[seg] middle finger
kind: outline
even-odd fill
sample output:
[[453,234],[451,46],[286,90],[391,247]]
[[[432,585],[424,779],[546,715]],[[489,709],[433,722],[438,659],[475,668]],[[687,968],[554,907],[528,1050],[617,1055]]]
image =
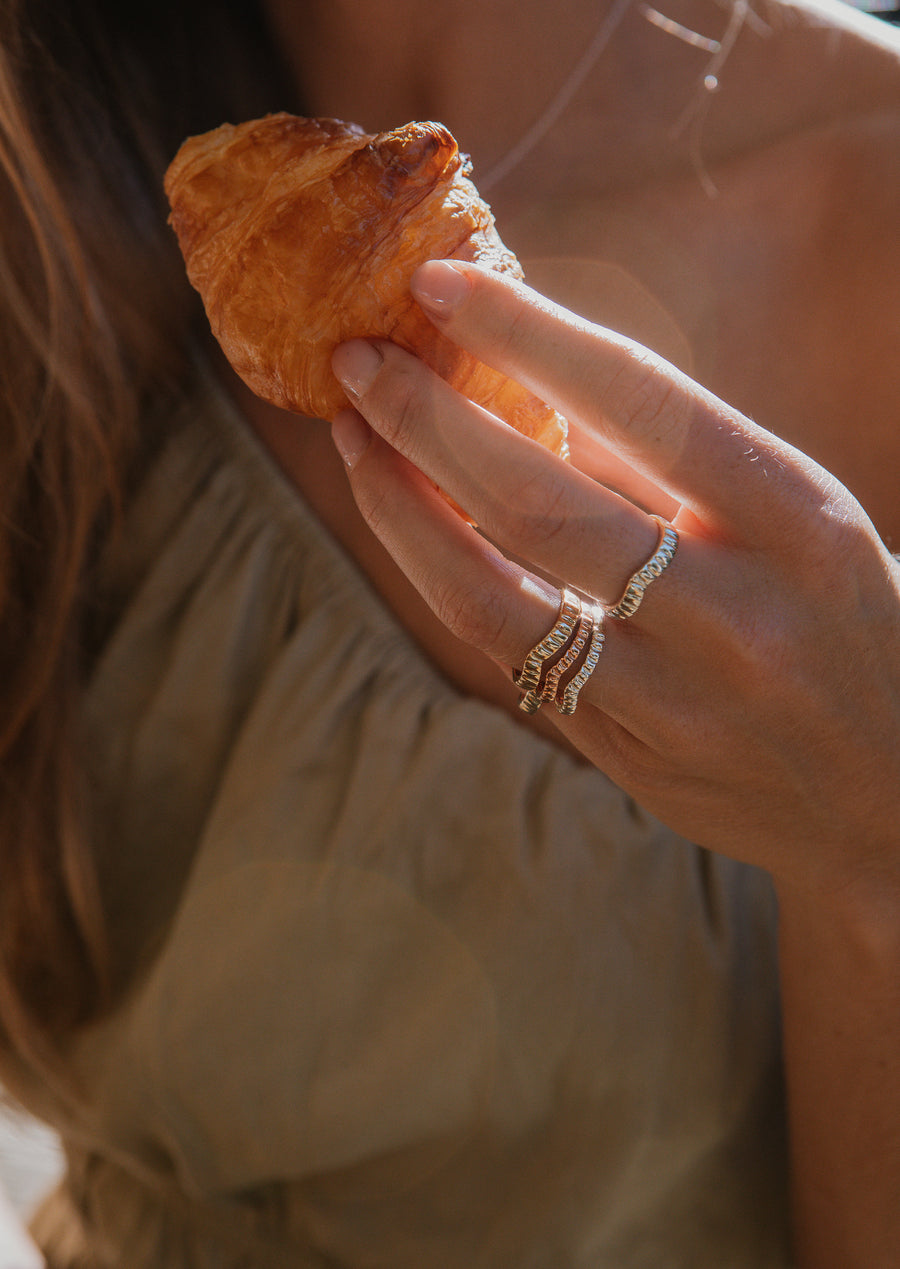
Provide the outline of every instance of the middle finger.
[[359,411],[374,429],[467,511],[480,528],[506,551],[608,604],[617,601],[628,577],[653,551],[657,538],[657,524],[633,504],[588,477],[459,394],[412,355],[387,342],[354,340],[335,351],[333,368]]
[[[434,613],[452,635],[509,669],[522,668],[528,654],[556,624],[561,604],[561,589],[506,557],[452,509],[425,476],[379,436],[366,432],[355,411],[343,410],[333,420],[334,438],[346,461],[354,497],[366,522]],[[659,636],[642,625],[610,619],[602,623],[606,642],[596,670],[585,685],[579,701],[600,708],[610,720],[648,744],[659,732],[659,717],[668,693],[665,682],[690,683],[692,674],[682,674],[672,659],[659,656]],[[565,730],[582,725],[552,710],[548,716]],[[681,642],[679,655],[694,648],[694,639]],[[579,707],[579,719],[589,712]]]

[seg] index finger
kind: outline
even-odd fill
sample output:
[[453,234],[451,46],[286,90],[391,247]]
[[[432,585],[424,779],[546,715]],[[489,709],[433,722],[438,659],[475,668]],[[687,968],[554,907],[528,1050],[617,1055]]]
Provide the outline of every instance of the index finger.
[[412,281],[413,294],[434,323],[452,340],[523,385],[611,447],[710,526],[758,539],[762,531],[777,537],[783,530],[782,515],[795,521],[799,497],[819,506],[828,480],[815,463],[732,408],[653,352],[617,333],[589,323],[509,277],[456,261],[431,261],[420,267]]

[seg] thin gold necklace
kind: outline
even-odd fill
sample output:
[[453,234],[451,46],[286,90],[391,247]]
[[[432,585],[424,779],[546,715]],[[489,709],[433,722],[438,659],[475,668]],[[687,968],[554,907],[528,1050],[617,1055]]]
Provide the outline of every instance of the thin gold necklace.
[[506,178],[536,146],[562,115],[607,47],[633,0],[615,0],[614,5],[607,12],[596,34],[566,79],[543,112],[512,148],[483,175],[478,178],[479,190],[486,192]]
[[[591,42],[546,108],[513,147],[478,180],[479,190],[488,192],[506,178],[536,146],[562,115],[610,43],[633,0],[615,0]],[[675,135],[698,120],[703,110],[703,99],[708,100],[719,88],[718,75],[733,47],[744,24],[751,23],[761,34],[770,34],[768,26],[758,18],[751,7],[750,0],[734,0],[722,39],[706,37],[668,18],[644,0],[638,8],[642,16],[658,28],[688,44],[706,51],[712,55],[702,74],[702,92],[692,102],[674,128]],[[698,153],[693,159],[701,178],[710,193],[716,192],[704,170]]]

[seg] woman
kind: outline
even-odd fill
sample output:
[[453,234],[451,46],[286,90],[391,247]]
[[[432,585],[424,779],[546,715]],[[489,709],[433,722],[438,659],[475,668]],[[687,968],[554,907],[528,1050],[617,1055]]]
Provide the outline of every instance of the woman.
[[[776,882],[798,1249],[803,1264],[892,1264],[900,1250],[897,1077],[900,865],[900,568],[884,544],[900,545],[898,379],[884,345],[870,361],[865,316],[855,332],[838,323],[836,308],[872,314],[863,292],[872,267],[896,278],[900,241],[894,226],[861,249],[851,290],[827,304],[826,287],[842,275],[842,236],[853,234],[871,182],[896,209],[900,124],[897,46],[887,52],[895,107],[779,140],[770,149],[733,158],[711,172],[719,197],[746,209],[746,191],[777,220],[779,240],[752,251],[763,270],[786,266],[803,283],[785,304],[741,311],[741,335],[751,366],[740,371],[727,327],[705,351],[703,380],[747,404],[767,425],[825,460],[827,472],[641,348],[557,311],[524,290],[444,262],[423,267],[413,285],[416,298],[452,339],[531,387],[636,470],[637,480],[615,469],[623,490],[649,509],[674,515],[679,544],[660,562],[668,572],[640,610],[616,612],[631,571],[654,553],[660,529],[646,514],[484,419],[396,348],[358,343],[339,349],[334,366],[358,409],[337,416],[334,431],[365,517],[448,627],[505,665],[519,666],[556,620],[560,591],[538,577],[563,578],[612,608],[600,671],[584,690],[578,719],[554,718],[566,738],[667,823],[710,848],[766,868]],[[503,551],[540,569],[539,577],[498,568],[496,550],[473,537],[367,424],[466,507]],[[802,352],[758,384],[759,319],[771,323],[782,341],[803,320]],[[676,188],[665,208],[681,241],[691,196]],[[900,328],[900,304],[893,281],[880,290],[886,329]],[[852,434],[850,421],[875,407],[873,434]],[[836,475],[870,507],[874,524]],[[813,160],[823,165],[818,182],[807,178]],[[800,225],[816,226],[803,250]]]
[[[770,542],[830,489],[815,469],[733,411],[746,411],[837,473],[888,536],[894,507],[891,231],[878,235],[842,194],[848,179],[876,225],[890,226],[898,83],[896,43],[853,14],[778,9],[761,16],[692,3],[681,8],[452,4],[432,6],[267,2],[268,43],[252,12],[163,9],[6,10],[8,300],[10,406],[4,628],[11,681],[5,731],[3,1081],[64,1136],[68,1176],[34,1224],[50,1265],[788,1265],[772,872],[784,910],[782,965],[801,1234],[808,1264],[889,1264],[894,1248],[889,1105],[868,1172],[846,1128],[865,1125],[890,1038],[871,1002],[895,980],[869,919],[876,889],[890,928],[891,842],[865,856],[862,881],[839,841],[818,861],[807,837],[809,745],[794,691],[787,739],[751,681],[728,630],[761,630],[756,592],[788,596],[789,642],[765,663],[782,686],[807,649],[811,610],[828,612],[833,643],[846,647],[845,624]],[[602,656],[615,668],[630,646],[646,703],[638,724],[625,670],[595,673],[566,729],[517,709],[518,693],[487,653],[516,665],[556,618],[553,583],[521,577],[422,497],[416,478],[350,414],[334,421],[365,513],[455,629],[449,635],[358,514],[327,424],[282,415],[247,397],[199,334],[153,192],[180,135],[301,99],[306,112],[356,118],[370,129],[425,115],[442,117],[472,154],[505,236],[543,288],[677,362],[705,388],[632,350],[517,294],[452,293],[436,268],[419,276],[419,300],[464,337],[499,352],[572,406],[575,457],[627,498],[506,448],[386,347],[370,384],[350,349],[336,364],[359,411],[428,468],[431,416],[455,421],[461,470],[481,445],[479,504],[493,515],[500,543],[532,560],[555,535],[568,579],[607,602],[655,545],[646,509],[675,519],[680,541],[665,575]],[[832,495],[868,595],[863,683],[880,682],[878,723],[856,720],[857,743],[822,742],[837,777],[813,788],[848,835],[891,820],[897,622],[894,568],[849,499]],[[816,1066],[817,1036],[853,1025],[865,1070],[841,1115],[828,1095],[842,1068]],[[431,564],[380,514],[379,481],[414,512]],[[643,399],[645,430],[629,445],[596,434],[595,401],[614,425]],[[753,709],[778,746],[734,749],[733,717]],[[746,755],[764,762],[765,796],[736,797]],[[868,445],[846,444],[849,411],[872,428]],[[490,575],[502,602],[485,639]],[[791,799],[781,785],[785,752],[796,753]],[[279,87],[270,42],[282,51],[290,86]],[[850,588],[835,581],[830,603],[851,611]],[[816,652],[823,690],[833,677],[829,650]],[[650,741],[679,756],[683,770],[659,763]],[[798,533],[808,562],[819,538]]]

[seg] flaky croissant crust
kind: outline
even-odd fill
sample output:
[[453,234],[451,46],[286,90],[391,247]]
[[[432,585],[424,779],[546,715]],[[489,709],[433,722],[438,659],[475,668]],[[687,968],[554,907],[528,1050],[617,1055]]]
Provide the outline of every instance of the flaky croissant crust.
[[213,331],[234,369],[259,396],[283,408],[329,420],[347,401],[330,368],[330,357],[338,342],[354,337],[385,337],[416,353],[457,389],[556,452],[565,453],[565,420],[529,393],[450,343],[424,316],[409,294],[410,275],[428,258],[458,258],[522,276],[517,260],[499,239],[489,207],[480,198],[452,135],[439,123],[416,123],[374,136],[336,120],[300,118],[282,113],[234,126],[228,124],[183,143],[164,180],[171,217],[191,282],[201,295]]

